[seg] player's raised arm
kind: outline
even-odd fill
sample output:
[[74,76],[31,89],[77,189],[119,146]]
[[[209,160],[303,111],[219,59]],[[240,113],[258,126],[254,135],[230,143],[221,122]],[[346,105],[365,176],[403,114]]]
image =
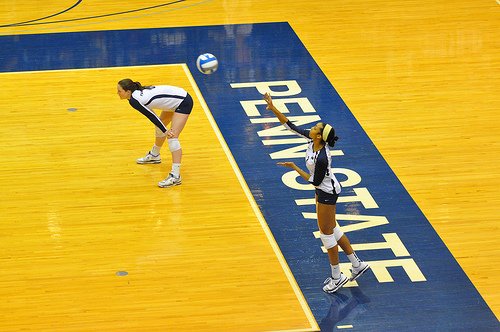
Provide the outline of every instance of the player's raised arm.
[[264,96],[264,100],[266,101],[267,105],[267,109],[272,111],[276,116],[279,120],[282,125],[288,121],[287,117],[280,112],[273,104],[271,96],[270,97],[269,93],[265,93]]

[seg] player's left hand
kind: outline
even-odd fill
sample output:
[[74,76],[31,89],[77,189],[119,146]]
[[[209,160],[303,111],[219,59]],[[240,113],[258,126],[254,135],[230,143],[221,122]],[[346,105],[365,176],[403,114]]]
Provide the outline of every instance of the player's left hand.
[[167,136],[167,138],[173,138],[175,136],[175,132],[171,129],[169,130],[168,130],[166,134]]
[[294,169],[296,165],[295,166],[294,162],[277,162],[277,166],[278,165]]
[[266,92],[264,95],[264,100],[266,101],[267,105],[266,109],[271,109],[272,105],[273,107],[272,99],[269,93]]

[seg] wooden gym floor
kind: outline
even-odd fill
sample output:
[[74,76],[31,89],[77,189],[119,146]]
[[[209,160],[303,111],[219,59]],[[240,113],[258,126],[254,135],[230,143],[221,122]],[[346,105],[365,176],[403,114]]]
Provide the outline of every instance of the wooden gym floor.
[[[153,185],[168,173],[169,160],[158,166],[137,167],[133,161],[149,148],[153,133],[148,123],[116,97],[116,77],[130,77],[130,67],[20,73],[1,73],[1,192],[0,291],[2,316],[0,330],[102,330],[161,330],[168,321],[168,330],[317,330],[317,325],[267,228],[207,109],[199,92],[182,66],[165,66],[170,78],[196,97],[196,108],[182,137],[186,150],[182,165],[203,165],[200,173],[186,172],[183,186],[164,192]],[[181,1],[165,6],[163,1],[114,1],[111,5],[96,1],[31,1],[0,3],[0,35],[6,35],[271,22],[288,21],[496,316],[500,315],[498,217],[500,174],[496,159],[499,153],[498,132],[499,39],[500,5],[494,1],[473,2],[397,1],[245,1]],[[135,68],[134,75],[150,77],[150,82],[162,81],[156,67]],[[77,110],[69,111],[60,100],[71,101]],[[115,273],[126,269],[130,276],[119,278]],[[230,190],[231,202],[219,194]],[[61,11],[57,17],[39,20]],[[34,24],[58,20],[53,24]]]

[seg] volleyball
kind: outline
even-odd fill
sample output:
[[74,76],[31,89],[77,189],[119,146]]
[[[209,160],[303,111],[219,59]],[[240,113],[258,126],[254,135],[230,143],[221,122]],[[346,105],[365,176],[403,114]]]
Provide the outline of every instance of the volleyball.
[[199,55],[196,62],[196,65],[199,71],[204,74],[211,74],[217,70],[218,66],[218,61],[216,57],[212,54],[208,53],[204,53],[204,54]]

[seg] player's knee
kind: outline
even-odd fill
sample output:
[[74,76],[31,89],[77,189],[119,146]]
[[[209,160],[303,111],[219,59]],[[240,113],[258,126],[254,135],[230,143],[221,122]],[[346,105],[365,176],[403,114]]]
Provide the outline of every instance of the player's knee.
[[170,151],[173,152],[177,151],[181,149],[181,146],[179,141],[178,138],[171,138],[167,139],[167,140],[169,148]]
[[164,137],[166,136],[166,132],[163,132],[160,128],[156,127],[155,128],[155,137],[160,138]]
[[337,240],[335,239],[335,235],[333,234],[325,235],[327,234],[320,233],[320,237],[323,244],[323,245],[327,250],[336,246],[337,244]]
[[342,237],[344,234],[343,232],[337,224],[333,231],[335,232],[333,233],[336,241],[338,242]]

